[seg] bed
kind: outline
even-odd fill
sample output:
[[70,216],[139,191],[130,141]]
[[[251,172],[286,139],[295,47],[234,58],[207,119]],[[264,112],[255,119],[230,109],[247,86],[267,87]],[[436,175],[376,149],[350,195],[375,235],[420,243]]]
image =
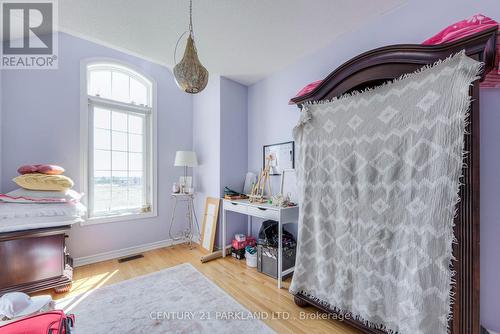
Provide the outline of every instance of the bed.
[[[310,101],[324,101],[351,92],[377,86],[387,81],[415,71],[423,66],[432,64],[464,49],[469,57],[484,62],[484,67],[481,80],[494,66],[497,29],[492,28],[460,40],[446,44],[433,46],[413,45],[396,45],[384,47],[366,52],[346,62],[325,78],[320,85],[310,92],[298,97],[292,98],[291,102],[302,108],[303,104]],[[458,205],[454,231],[457,242],[452,249],[456,259],[452,268],[456,273],[455,277],[456,283],[453,288],[454,301],[450,323],[451,334],[480,333],[479,306],[479,228],[480,224],[479,209],[479,147],[479,113],[480,109],[479,98],[479,81],[475,81],[469,93],[472,99],[470,122],[467,129],[469,134],[465,136],[465,150],[470,152],[465,161],[468,168],[463,169],[464,177],[460,192],[461,201]],[[312,305],[328,313],[336,313],[332,310],[300,293],[294,296],[295,303],[300,306]],[[368,327],[360,321],[346,319],[345,322],[365,333],[384,333],[384,331]]]

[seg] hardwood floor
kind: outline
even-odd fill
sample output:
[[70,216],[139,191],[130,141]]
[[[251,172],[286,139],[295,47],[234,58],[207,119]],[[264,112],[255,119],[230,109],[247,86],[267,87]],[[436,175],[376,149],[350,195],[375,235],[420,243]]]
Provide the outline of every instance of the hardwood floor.
[[56,299],[83,293],[93,289],[188,262],[223,289],[249,310],[253,312],[265,312],[270,317],[274,314],[274,319],[263,320],[278,333],[360,333],[339,321],[321,319],[317,317],[324,314],[311,307],[300,308],[294,304],[292,295],[287,290],[290,283],[290,278],[285,283],[285,288],[280,290],[277,289],[275,280],[262,274],[251,268],[247,268],[244,260],[240,261],[230,257],[219,259],[203,264],[198,260],[202,254],[198,249],[191,250],[185,244],[159,249],[144,253],[144,258],[122,263],[112,260],[79,267],[75,269],[73,287],[68,293],[57,294],[52,291],[44,291],[36,294],[51,294]]

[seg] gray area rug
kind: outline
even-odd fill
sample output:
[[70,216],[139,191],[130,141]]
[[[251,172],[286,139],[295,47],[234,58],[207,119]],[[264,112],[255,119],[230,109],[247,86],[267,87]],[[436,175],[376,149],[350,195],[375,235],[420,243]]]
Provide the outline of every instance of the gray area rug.
[[76,333],[108,334],[113,333],[233,333],[275,333],[268,326],[258,319],[258,314],[249,311],[193,267],[191,264],[182,264],[175,267],[100,288],[88,293],[63,299],[57,302],[57,307],[76,315]]

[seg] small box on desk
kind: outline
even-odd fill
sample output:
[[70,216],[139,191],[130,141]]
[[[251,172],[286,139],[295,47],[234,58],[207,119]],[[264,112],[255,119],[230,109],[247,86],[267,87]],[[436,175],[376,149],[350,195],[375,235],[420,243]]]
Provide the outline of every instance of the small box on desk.
[[[257,270],[265,274],[274,278],[278,277],[277,272],[278,274],[278,248],[261,245],[257,245]],[[283,248],[282,261],[282,271],[286,270],[293,267],[295,265],[296,247],[291,248]],[[289,276],[289,274],[285,276]]]

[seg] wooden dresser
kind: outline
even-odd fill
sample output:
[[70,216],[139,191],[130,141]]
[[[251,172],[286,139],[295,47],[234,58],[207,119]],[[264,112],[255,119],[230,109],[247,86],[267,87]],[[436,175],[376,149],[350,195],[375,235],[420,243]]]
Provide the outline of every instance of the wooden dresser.
[[71,226],[59,226],[57,227],[0,233],[0,295],[13,291],[19,291],[27,293],[53,288],[57,291],[66,291],[71,287],[72,277],[72,259],[66,251],[65,243],[66,233]]

